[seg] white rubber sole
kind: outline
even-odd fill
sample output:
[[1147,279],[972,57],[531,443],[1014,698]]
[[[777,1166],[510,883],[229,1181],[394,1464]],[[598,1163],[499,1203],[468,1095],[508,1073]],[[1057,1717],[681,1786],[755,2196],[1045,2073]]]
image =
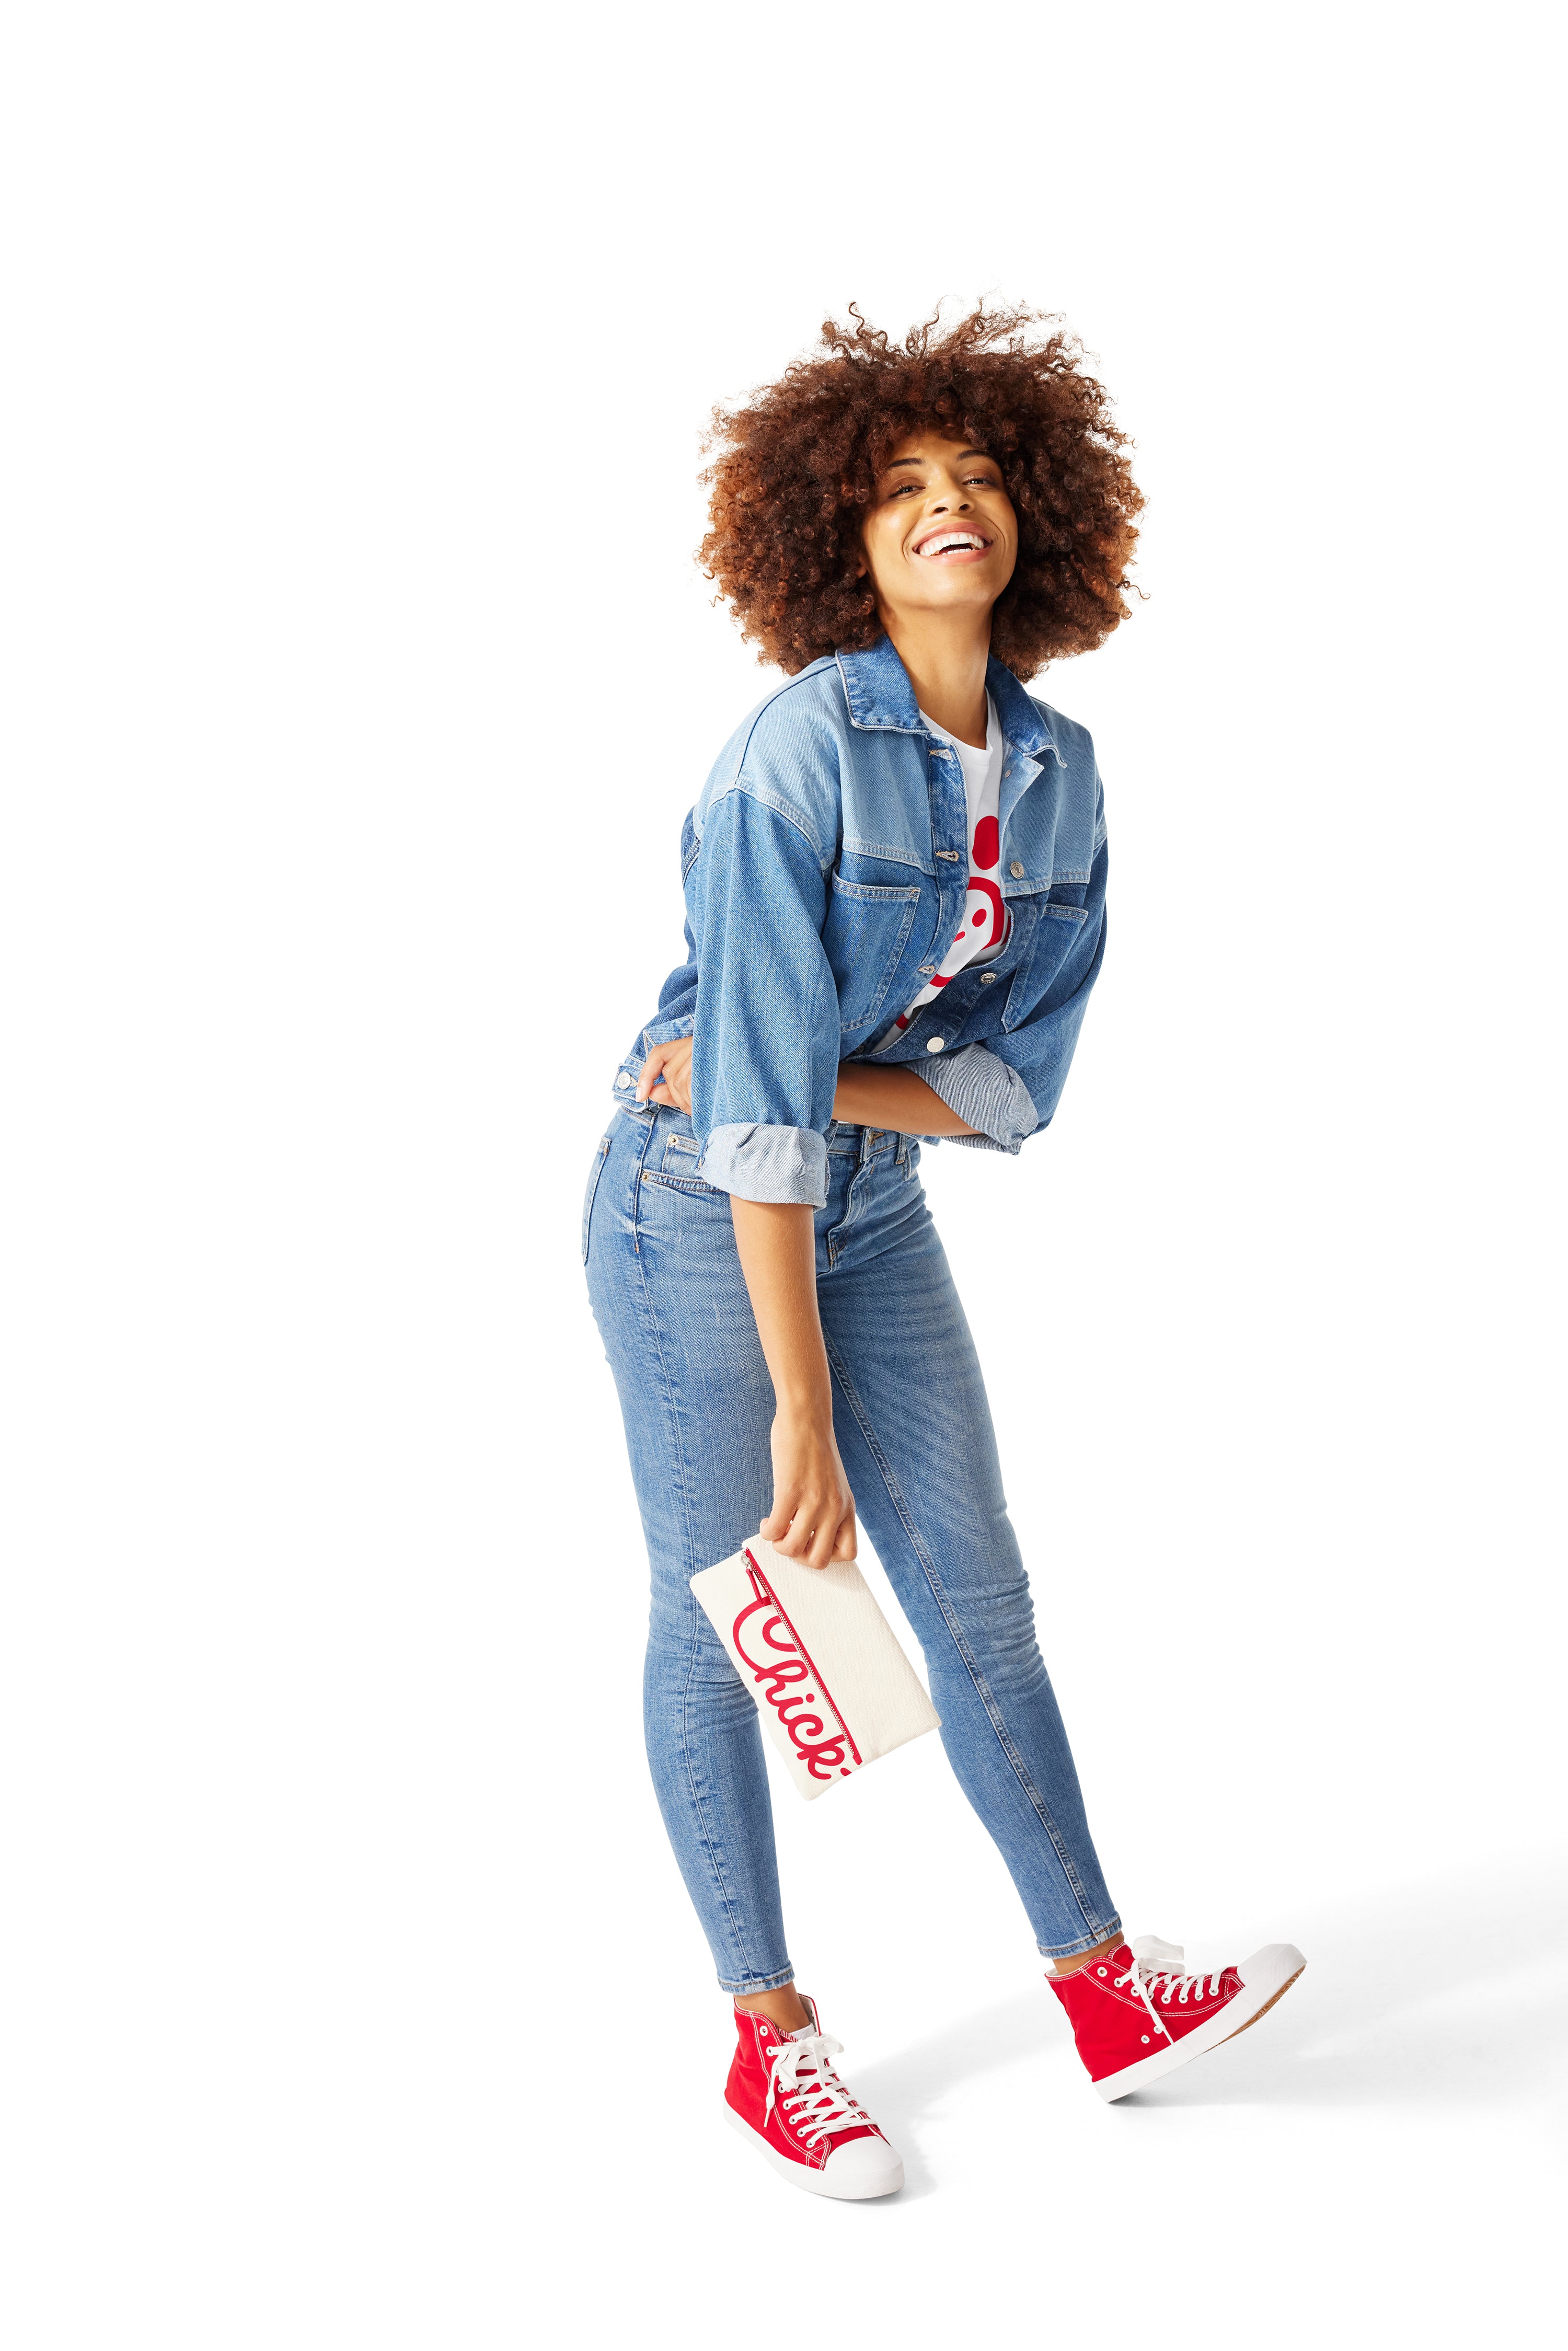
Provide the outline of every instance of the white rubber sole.
[[1303,1955],[1292,1945],[1278,1944],[1266,1947],[1238,1966],[1244,1990],[1204,2025],[1132,2065],[1095,2082],[1094,2086],[1103,2099],[1113,2103],[1149,2085],[1239,2032],[1257,2021],[1294,1982],[1307,1964]]
[[885,2176],[864,2184],[852,2183],[847,2179],[841,2184],[832,2184],[828,2171],[800,2164],[781,2154],[727,2104],[726,2115],[730,2126],[760,2153],[780,2176],[803,2191],[841,2200],[865,2200],[898,2191],[905,2184],[902,2159],[889,2148],[890,2162]]

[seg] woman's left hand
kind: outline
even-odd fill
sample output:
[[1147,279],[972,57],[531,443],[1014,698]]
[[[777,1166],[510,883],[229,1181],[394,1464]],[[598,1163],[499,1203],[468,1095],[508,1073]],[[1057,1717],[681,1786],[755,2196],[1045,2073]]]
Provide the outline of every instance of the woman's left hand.
[[656,1106],[671,1106],[688,1113],[691,1108],[690,1074],[694,1041],[690,1036],[672,1040],[651,1048],[643,1066],[634,1098],[637,1102],[653,1101]]

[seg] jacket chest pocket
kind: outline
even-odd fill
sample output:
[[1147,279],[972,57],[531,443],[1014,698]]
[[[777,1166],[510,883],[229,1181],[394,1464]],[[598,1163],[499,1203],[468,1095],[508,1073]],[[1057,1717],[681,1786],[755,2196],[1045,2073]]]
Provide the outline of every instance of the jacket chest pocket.
[[842,1029],[863,1027],[879,1014],[908,942],[920,896],[918,886],[885,886],[847,882],[835,871],[822,937],[838,993]]
[[[1085,907],[1038,900],[1032,903],[1033,938],[1025,950],[1009,993],[1003,1025],[1009,1031],[1028,1019],[1045,996],[1080,938],[1088,917]],[[1019,914],[1019,902],[1013,904],[1015,921]]]

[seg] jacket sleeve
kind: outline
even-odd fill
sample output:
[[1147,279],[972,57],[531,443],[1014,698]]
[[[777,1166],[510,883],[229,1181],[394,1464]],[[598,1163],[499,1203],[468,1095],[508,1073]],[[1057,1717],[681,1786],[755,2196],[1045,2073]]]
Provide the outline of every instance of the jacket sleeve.
[[821,935],[827,912],[827,886],[818,842],[799,812],[737,784],[712,804],[706,815],[690,904],[701,977],[691,1077],[693,1124],[704,1145],[697,1168],[711,1185],[748,1200],[824,1206],[827,1195],[827,1129],[831,1122],[839,1056],[840,1016],[837,991]]
[[[1085,899],[1086,912],[1070,952],[1040,1002],[1016,1029],[921,1065],[920,1074],[950,1108],[979,1132],[970,1137],[946,1138],[975,1147],[1017,1154],[1027,1136],[1049,1124],[1060,1100],[1091,992],[1098,977],[1104,954],[1107,848],[1101,831]],[[1061,920],[1047,913],[1041,921]]]

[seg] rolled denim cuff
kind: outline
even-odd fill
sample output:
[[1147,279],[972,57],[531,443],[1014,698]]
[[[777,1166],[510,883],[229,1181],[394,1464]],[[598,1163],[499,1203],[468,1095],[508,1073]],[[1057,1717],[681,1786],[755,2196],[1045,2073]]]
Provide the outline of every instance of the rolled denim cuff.
[[983,1044],[977,1042],[943,1058],[931,1056],[918,1065],[918,1074],[958,1116],[979,1132],[971,1136],[939,1138],[1017,1155],[1023,1141],[1040,1123],[1032,1099],[1019,1074]]
[[641,1042],[644,1055],[653,1045],[692,1036],[695,1029],[695,1014],[687,1013],[683,1015],[661,1017],[647,1024],[641,1033]]
[[696,1170],[710,1185],[740,1197],[762,1203],[826,1206],[828,1147],[823,1134],[793,1127],[736,1123],[716,1127],[707,1136]]

